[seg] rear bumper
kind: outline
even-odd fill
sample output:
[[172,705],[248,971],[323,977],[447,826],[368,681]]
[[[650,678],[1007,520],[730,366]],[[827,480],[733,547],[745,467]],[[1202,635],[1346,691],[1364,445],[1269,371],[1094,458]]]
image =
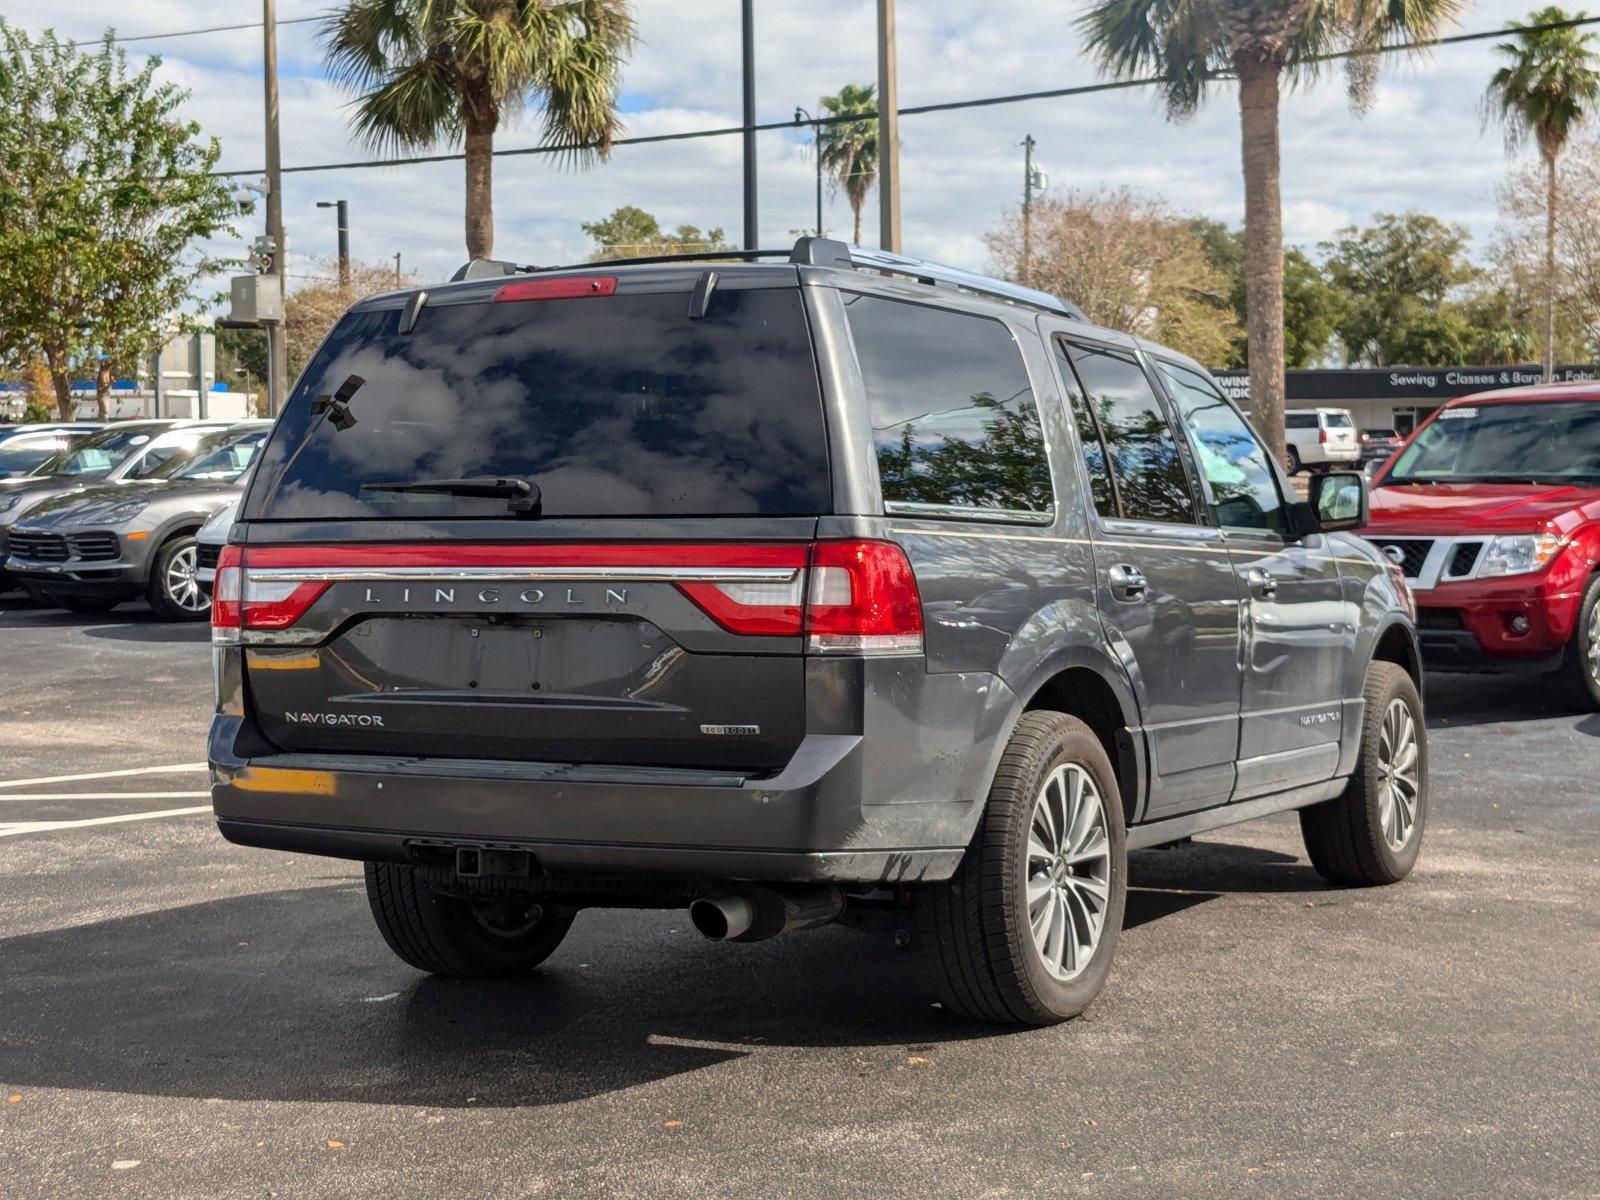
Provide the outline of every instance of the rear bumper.
[[428,862],[456,846],[526,849],[544,872],[563,875],[614,874],[670,879],[873,884],[948,879],[963,855],[1017,703],[995,676],[928,675],[923,716],[936,726],[916,734],[867,721],[865,733],[810,733],[782,771],[758,778],[727,772],[456,759],[272,752],[238,715],[217,715],[209,739],[213,804],[222,834],[237,844],[365,860]]

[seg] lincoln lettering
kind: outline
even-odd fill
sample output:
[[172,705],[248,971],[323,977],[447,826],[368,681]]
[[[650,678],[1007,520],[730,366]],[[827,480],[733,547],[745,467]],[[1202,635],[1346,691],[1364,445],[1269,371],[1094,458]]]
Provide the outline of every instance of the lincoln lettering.
[[452,586],[433,586],[429,589],[414,589],[410,586],[390,589],[368,586],[364,588],[363,602],[370,605],[396,604],[407,605],[415,603],[413,591],[421,591],[425,597],[431,591],[432,602],[437,605],[475,608],[512,603],[531,607],[545,604],[548,600],[569,605],[581,605],[592,600],[608,605],[627,604],[629,588],[605,588],[602,593],[587,593],[582,589],[567,587],[552,593],[537,587],[515,590],[499,587],[486,587],[468,591]]

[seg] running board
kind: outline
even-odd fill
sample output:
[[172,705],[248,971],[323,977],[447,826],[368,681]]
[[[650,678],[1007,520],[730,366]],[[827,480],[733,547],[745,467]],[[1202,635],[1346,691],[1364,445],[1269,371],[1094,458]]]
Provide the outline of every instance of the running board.
[[1195,834],[1290,810],[1299,809],[1333,799],[1342,794],[1348,785],[1348,778],[1338,778],[1320,783],[1133,826],[1126,831],[1126,848],[1131,851],[1170,843]]

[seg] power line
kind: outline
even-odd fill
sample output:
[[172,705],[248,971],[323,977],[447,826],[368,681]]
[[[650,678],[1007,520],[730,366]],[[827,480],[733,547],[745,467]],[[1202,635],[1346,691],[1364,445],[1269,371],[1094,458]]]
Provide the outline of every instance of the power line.
[[[114,44],[173,39],[214,33],[256,29],[261,29],[263,22],[253,22],[175,31],[166,33],[115,37],[108,39]],[[276,25],[281,26],[308,23],[320,20],[319,16],[277,20]]]
[[[897,112],[903,117],[1094,94],[1160,85],[1168,81],[1160,75],[1129,80],[1116,80],[1042,90],[902,107]],[[1535,25],[1514,26],[1310,56],[1300,62],[1314,64],[1370,55],[1429,49],[1522,34],[1600,24],[1600,17],[1583,17]],[[612,139],[610,146],[636,146],[796,128],[794,121],[769,122]],[[282,174],[363,169],[463,161],[464,152],[443,153],[281,167]],[[597,143],[568,143],[555,145],[498,149],[492,152],[494,157],[538,156],[596,149]],[[876,119],[876,111],[814,118],[809,124],[817,126]],[[224,178],[261,175],[262,169],[211,171],[211,177]],[[1231,78],[1226,71],[1215,78]]]

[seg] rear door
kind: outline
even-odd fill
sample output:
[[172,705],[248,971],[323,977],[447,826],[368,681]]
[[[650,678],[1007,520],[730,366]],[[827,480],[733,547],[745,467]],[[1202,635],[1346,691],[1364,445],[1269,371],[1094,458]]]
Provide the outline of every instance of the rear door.
[[1355,615],[1343,599],[1337,564],[1326,536],[1294,540],[1287,538],[1286,500],[1263,445],[1248,424],[1204,375],[1188,367],[1158,358],[1154,365],[1189,434],[1214,524],[1223,531],[1243,604],[1244,667],[1242,675],[1237,800],[1332,777],[1338,763],[1346,669],[1354,650]]
[[1240,674],[1239,599],[1233,566],[1220,531],[1203,526],[1183,442],[1134,349],[1059,335],[1055,342],[1069,403],[1077,423],[1096,512],[1093,537],[1099,608],[1111,644],[1127,666],[1138,698],[1150,753],[1152,782],[1147,817],[1161,817],[1227,802],[1234,789],[1239,730]]
[[[692,317],[688,291],[698,273],[601,276],[543,290],[516,284],[427,305],[407,332],[396,307],[358,311],[342,320],[306,371],[264,452],[243,508],[248,575],[261,596],[314,599],[277,644],[246,649],[247,677],[256,717],[267,738],[284,749],[577,763],[766,770],[785,764],[804,733],[805,682],[799,623],[808,543],[832,499],[817,373],[798,287],[718,284],[702,317]],[[525,494],[461,494],[450,481],[526,481]]]

